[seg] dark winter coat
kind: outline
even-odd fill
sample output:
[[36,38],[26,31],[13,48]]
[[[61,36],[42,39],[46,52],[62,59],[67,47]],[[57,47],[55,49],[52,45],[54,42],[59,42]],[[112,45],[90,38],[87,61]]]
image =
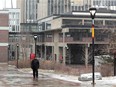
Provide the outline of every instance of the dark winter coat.
[[34,69],[39,69],[39,60],[37,59],[33,59],[31,63],[31,68]]

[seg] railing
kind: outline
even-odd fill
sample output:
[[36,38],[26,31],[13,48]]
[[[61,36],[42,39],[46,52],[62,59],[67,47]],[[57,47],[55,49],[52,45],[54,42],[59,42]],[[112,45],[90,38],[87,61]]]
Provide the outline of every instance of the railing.
[[47,42],[52,42],[52,38],[48,38],[44,41]]
[[[92,38],[90,37],[84,37],[79,39],[75,39],[72,37],[68,37],[64,39],[66,43],[67,42],[92,42]],[[95,38],[95,42],[100,42],[98,43],[102,42],[100,43],[106,43],[107,42],[108,44],[109,40],[108,38],[105,38],[101,40],[96,40]],[[59,38],[59,42],[63,42],[63,38]]]
[[[64,39],[64,43],[65,42],[69,43],[68,42],[78,43],[76,42],[81,43],[87,43],[87,42],[91,43],[92,42],[92,38],[90,37],[77,38],[71,37],[65,37]],[[96,39],[95,37],[95,43],[99,43],[103,44],[101,43],[108,44],[109,43],[109,39],[107,38],[102,39],[104,38],[101,39]],[[47,38],[44,40],[42,39],[38,39],[38,42],[51,42],[55,41],[51,38]],[[63,38],[61,36],[59,39],[59,42],[63,42]]]

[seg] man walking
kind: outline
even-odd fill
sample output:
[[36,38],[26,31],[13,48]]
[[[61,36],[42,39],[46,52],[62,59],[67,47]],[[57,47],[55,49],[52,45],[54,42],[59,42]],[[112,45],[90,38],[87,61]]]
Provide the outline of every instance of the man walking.
[[33,79],[37,79],[38,78],[38,74],[39,64],[39,60],[35,58],[31,61],[31,67],[33,71]]

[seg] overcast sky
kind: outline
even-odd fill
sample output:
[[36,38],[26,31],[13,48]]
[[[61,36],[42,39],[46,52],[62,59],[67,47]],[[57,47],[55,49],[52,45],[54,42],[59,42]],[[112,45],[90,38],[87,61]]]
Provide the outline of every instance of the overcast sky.
[[[5,6],[5,0],[0,0],[0,9],[3,9]],[[11,0],[6,0],[6,8],[11,8]],[[12,0],[13,2],[13,7],[16,8],[16,0]]]

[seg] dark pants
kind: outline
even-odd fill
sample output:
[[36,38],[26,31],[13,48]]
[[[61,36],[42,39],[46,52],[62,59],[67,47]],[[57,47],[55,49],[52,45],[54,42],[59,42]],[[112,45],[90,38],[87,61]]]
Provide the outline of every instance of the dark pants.
[[36,78],[38,78],[38,69],[33,69],[33,76],[34,80]]

